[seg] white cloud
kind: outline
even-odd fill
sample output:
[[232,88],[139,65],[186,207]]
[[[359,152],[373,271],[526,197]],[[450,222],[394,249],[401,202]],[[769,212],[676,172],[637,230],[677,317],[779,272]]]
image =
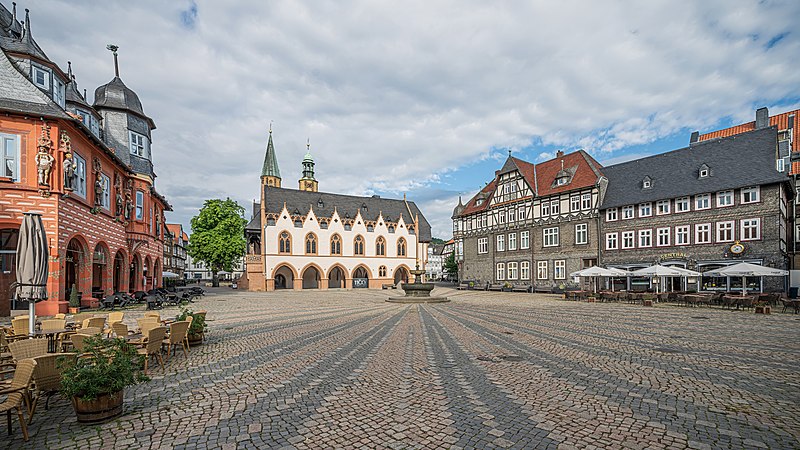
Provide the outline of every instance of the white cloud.
[[[294,186],[309,136],[322,190],[360,194],[376,190],[399,192],[439,183],[441,174],[502,152],[493,149],[520,149],[536,142],[612,155],[627,146],[652,142],[683,128],[703,129],[725,116],[752,121],[754,107],[800,97],[800,71],[796,62],[800,47],[794,20],[800,16],[799,2],[659,1],[631,7],[630,2],[545,2],[409,1],[383,4],[371,1],[265,2],[89,2],[59,1],[18,5],[32,8],[33,34],[51,58],[63,66],[71,59],[81,87],[92,90],[113,77],[111,58],[103,49],[108,42],[119,44],[122,79],[139,94],[146,112],[157,121],[153,150],[159,189],[177,206],[173,219],[184,223],[208,196],[230,196],[244,202],[256,197],[269,120],[274,120],[274,138],[285,186]],[[438,234],[446,233],[452,207],[428,201],[425,212]],[[766,47],[772,37],[789,32],[773,48]]]

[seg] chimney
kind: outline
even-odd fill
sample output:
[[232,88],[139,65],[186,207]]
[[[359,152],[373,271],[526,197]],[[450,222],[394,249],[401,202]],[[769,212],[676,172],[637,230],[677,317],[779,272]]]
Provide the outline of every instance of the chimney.
[[755,128],[760,129],[765,128],[769,126],[769,113],[767,107],[763,107],[756,110],[756,119]]
[[564,157],[564,153],[563,150],[558,150],[556,154],[557,159],[558,158],[560,158]]
[[690,144],[697,143],[699,140],[699,131],[695,131],[691,133],[690,140]]

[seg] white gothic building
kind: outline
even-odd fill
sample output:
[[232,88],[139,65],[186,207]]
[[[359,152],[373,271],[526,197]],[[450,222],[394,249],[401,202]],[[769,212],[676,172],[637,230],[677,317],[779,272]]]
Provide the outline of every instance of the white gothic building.
[[415,203],[404,199],[388,199],[377,196],[363,197],[320,192],[314,174],[314,162],[309,151],[302,162],[302,176],[299,180],[299,189],[282,188],[280,173],[270,131],[261,179],[261,200],[253,204],[253,215],[245,230],[248,242],[245,275],[239,286],[250,290],[360,288],[380,288],[386,285],[414,280],[410,272],[417,264],[424,271],[431,237],[431,227]]

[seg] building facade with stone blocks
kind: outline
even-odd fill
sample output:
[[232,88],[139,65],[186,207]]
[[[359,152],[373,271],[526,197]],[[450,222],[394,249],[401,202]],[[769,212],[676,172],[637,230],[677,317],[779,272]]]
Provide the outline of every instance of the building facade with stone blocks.
[[797,219],[800,214],[800,192],[796,185],[796,179],[800,172],[800,127],[797,122],[800,118],[800,110],[796,109],[772,115],[765,106],[756,110],[756,120],[720,130],[713,131],[705,134],[693,133],[691,141],[701,141],[718,138],[732,136],[768,126],[776,127],[778,135],[778,146],[779,158],[776,162],[778,169],[785,166],[790,168],[789,172],[791,180],[795,185],[795,192],[791,227],[792,233],[789,243],[791,258],[791,268],[795,270],[800,269],[800,224]]
[[[787,174],[788,166],[779,164],[778,131],[773,125],[731,136],[693,142],[686,148],[603,168],[610,185],[601,208],[601,262],[606,266],[633,270],[657,263],[705,272],[742,261],[784,269],[789,269],[790,228],[794,190]],[[703,277],[698,280],[666,279],[666,290],[742,291],[742,278]],[[785,279],[778,277],[749,277],[747,291],[785,290]],[[619,278],[614,281],[616,289],[653,290],[661,280],[645,278]]]
[[384,285],[413,281],[411,272],[418,264],[421,270],[425,270],[428,244],[431,239],[431,228],[424,216],[413,201],[386,199],[378,196],[364,197],[319,192],[314,173],[314,162],[309,149],[302,162],[302,176],[298,182],[298,189],[283,188],[272,137],[271,129],[261,179],[261,200],[254,203],[252,218],[246,227],[248,250],[245,260],[245,276],[239,286],[250,290],[358,288],[380,288]]
[[[107,84],[97,88],[92,106],[79,90],[71,66],[65,71],[49,59],[33,38],[29,13],[22,21],[0,4],[0,158],[0,315],[8,315],[12,306],[24,308],[20,303],[8,301],[13,296],[9,286],[15,279],[15,249],[23,212],[42,214],[49,245],[50,263],[47,288],[49,299],[36,305],[37,313],[46,315],[67,311],[67,302],[73,287],[80,293],[82,306],[97,305],[96,299],[116,291],[145,290],[161,284],[164,211],[170,210],[169,203],[155,191],[150,152],[151,132],[156,126],[145,114],[137,96],[116,76]],[[128,121],[126,127],[111,126],[111,115]]]
[[558,153],[556,158],[537,164],[533,164],[510,156],[491,182],[464,205],[460,201],[453,214],[455,249],[460,279],[493,284],[507,283],[545,290],[566,287],[571,281],[568,276],[570,272],[596,264],[598,252],[598,209],[607,185],[601,166],[584,151],[577,151],[569,154]]

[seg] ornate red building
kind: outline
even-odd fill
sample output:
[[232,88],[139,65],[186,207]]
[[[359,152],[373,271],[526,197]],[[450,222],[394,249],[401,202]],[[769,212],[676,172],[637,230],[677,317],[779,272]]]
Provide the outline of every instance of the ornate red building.
[[82,294],[81,305],[92,306],[98,298],[116,291],[144,290],[161,285],[164,212],[171,210],[170,204],[154,189],[155,176],[150,153],[151,133],[156,124],[144,113],[139,97],[120,80],[115,46],[108,46],[113,51],[116,76],[108,83],[96,88],[92,106],[80,91],[69,64],[66,72],[49,59],[32,37],[28,10],[23,21],[0,4],[0,172],[0,316],[9,314],[12,304],[9,286],[15,279],[15,251],[18,231],[24,211],[42,213],[50,249],[49,300],[37,304],[37,315],[66,312],[72,287]]

